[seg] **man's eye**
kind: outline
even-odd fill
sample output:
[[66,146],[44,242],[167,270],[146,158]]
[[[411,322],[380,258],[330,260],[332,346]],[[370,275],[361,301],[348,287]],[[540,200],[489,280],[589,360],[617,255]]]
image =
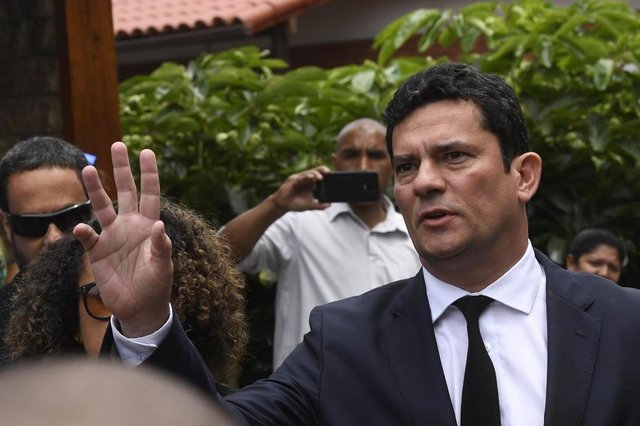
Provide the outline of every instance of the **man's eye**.
[[448,160],[453,161],[459,161],[465,158],[466,156],[466,154],[462,152],[451,152],[446,154]]
[[351,159],[356,158],[359,156],[359,152],[355,151],[344,151],[342,154],[342,156],[346,159]]
[[409,163],[403,163],[401,164],[397,164],[395,168],[396,173],[400,173],[409,171],[412,169],[412,165]]

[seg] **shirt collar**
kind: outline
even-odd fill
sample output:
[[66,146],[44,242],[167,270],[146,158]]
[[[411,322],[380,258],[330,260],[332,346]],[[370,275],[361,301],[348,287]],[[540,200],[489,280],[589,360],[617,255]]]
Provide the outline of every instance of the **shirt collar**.
[[[544,278],[544,273],[541,266],[536,260],[534,251],[530,241],[528,241],[527,248],[524,255],[513,267],[497,280],[478,293],[492,298],[503,304],[526,314],[530,313],[540,286]],[[423,267],[423,273],[433,322],[435,323],[449,306],[461,297],[472,294],[460,288],[447,283],[433,276]]]
[[[382,195],[386,210],[386,217],[384,221],[376,225],[373,229],[373,231],[380,232],[389,232],[400,231],[407,234],[406,226],[401,216],[396,213],[394,205],[386,195]],[[330,221],[334,221],[339,216],[343,214],[349,214],[358,219],[356,214],[353,211],[348,203],[339,203],[333,202],[331,206],[324,210],[328,216]]]

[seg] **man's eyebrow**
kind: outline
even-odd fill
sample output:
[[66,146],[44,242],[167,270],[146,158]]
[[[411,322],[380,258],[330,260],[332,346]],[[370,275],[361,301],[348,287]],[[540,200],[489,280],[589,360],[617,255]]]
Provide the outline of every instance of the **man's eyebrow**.
[[414,155],[410,154],[405,154],[407,155],[394,155],[392,159],[393,164],[401,162],[406,162],[415,160],[416,157]]
[[[429,147],[429,151],[433,154],[441,154],[447,152],[459,150],[467,150],[471,149],[472,145],[464,141],[460,140],[451,141],[433,145]],[[407,154],[405,155],[394,155],[392,159],[393,162],[400,161],[409,161],[413,160],[417,157],[412,154]]]
[[458,140],[455,140],[447,142],[441,144],[437,144],[433,147],[433,151],[437,153],[448,152],[448,151],[468,149],[470,145],[464,141]]

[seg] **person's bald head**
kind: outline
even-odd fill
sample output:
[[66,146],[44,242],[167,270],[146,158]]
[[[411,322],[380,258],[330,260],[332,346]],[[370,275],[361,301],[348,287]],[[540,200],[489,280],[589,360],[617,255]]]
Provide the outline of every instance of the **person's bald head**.
[[353,121],[344,126],[339,133],[336,139],[336,150],[338,150],[348,134],[355,131],[358,132],[365,132],[371,134],[381,134],[384,138],[386,131],[386,127],[380,122],[370,118],[361,118]]
[[77,358],[73,359],[49,361],[23,365],[4,371],[0,376],[0,410],[3,424],[63,426],[86,425],[96,426],[135,425],[173,426],[179,424],[183,426],[208,425],[230,425],[235,424],[212,401],[189,386],[155,370],[142,368],[128,368],[118,363]]

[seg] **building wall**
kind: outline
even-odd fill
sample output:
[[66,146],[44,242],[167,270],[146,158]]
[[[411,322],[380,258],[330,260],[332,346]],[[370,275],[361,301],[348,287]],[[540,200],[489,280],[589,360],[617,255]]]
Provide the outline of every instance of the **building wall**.
[[361,40],[370,40],[392,21],[408,13],[421,8],[458,8],[470,2],[466,0],[403,0],[399,1],[379,0],[333,0],[308,10],[297,18],[296,26],[292,30],[290,40],[292,46],[308,45]]
[[0,153],[4,152],[18,140],[30,136],[41,134],[61,136],[63,131],[60,91],[57,37],[55,11],[55,0],[0,0]]

